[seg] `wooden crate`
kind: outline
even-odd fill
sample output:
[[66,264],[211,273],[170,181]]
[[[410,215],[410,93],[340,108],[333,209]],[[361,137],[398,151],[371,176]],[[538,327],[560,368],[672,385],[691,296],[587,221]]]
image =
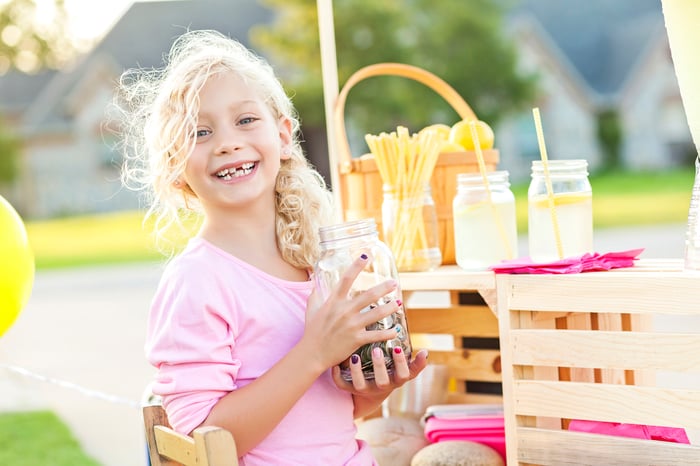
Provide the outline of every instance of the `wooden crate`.
[[[700,298],[700,275],[682,272],[678,263],[674,269],[642,264],[636,267],[605,272],[559,275],[500,275],[497,279],[499,324],[503,369],[503,385],[508,465],[529,464],[553,465],[566,464],[614,464],[627,465],[696,464],[700,456],[700,446],[569,431],[571,419],[606,422],[684,428],[691,432],[700,432],[700,391],[692,381],[700,376],[700,329],[686,328],[674,331],[650,322],[666,316],[683,317],[697,315]],[[660,382],[669,373],[688,377],[688,386]]]

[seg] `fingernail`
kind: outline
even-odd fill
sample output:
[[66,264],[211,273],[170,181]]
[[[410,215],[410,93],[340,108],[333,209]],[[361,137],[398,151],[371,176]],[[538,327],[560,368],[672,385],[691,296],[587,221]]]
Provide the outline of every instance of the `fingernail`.
[[359,361],[359,356],[357,354],[353,354],[351,357],[351,363],[353,364],[357,364]]
[[403,305],[401,304],[403,304],[401,299],[397,299],[396,302],[399,307]]
[[378,347],[376,347],[372,350],[373,356],[378,358],[383,357],[383,353],[381,349]]
[[402,351],[401,347],[394,347],[394,349],[393,350],[395,354],[401,354]]
[[360,258],[363,260],[367,260],[368,258],[368,256],[367,255],[363,253],[364,254],[361,254]]

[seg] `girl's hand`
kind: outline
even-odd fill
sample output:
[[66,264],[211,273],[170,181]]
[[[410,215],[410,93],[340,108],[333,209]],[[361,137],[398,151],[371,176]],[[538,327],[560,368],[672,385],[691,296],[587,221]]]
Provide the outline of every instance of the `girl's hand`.
[[359,348],[367,344],[392,340],[396,335],[396,329],[366,330],[367,327],[389,316],[398,310],[398,303],[393,301],[377,306],[376,303],[383,297],[395,291],[398,285],[392,279],[350,297],[351,288],[360,272],[367,266],[368,256],[362,256],[354,261],[342,277],[325,302],[321,302],[315,290],[308,300],[305,331],[300,343],[310,360],[318,362],[324,370],[338,365]]
[[375,349],[372,355],[374,380],[365,380],[362,371],[358,355],[351,356],[350,368],[352,382],[345,381],[341,376],[339,367],[333,368],[333,377],[336,384],[339,388],[349,391],[357,397],[365,397],[370,398],[377,403],[383,401],[392,391],[413,379],[426,367],[428,354],[427,350],[422,350],[417,353],[413,361],[409,362],[400,347],[396,347],[393,351],[392,358],[394,363],[393,374],[389,375],[381,350]]

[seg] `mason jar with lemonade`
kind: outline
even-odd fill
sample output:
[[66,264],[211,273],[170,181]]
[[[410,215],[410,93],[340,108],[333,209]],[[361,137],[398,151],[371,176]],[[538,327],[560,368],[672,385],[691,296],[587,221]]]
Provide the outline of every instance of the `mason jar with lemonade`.
[[592,191],[588,176],[586,160],[574,159],[570,160],[551,160],[547,162],[548,177],[551,182],[551,204],[543,163],[539,159],[532,162],[531,182],[528,191],[528,231],[529,255],[532,260],[539,263],[556,261],[565,258],[593,252],[593,232]]

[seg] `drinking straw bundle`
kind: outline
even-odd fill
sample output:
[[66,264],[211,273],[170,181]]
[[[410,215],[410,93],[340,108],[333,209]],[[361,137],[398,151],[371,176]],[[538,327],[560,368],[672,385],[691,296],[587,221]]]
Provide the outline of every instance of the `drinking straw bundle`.
[[431,129],[424,130],[417,134],[410,135],[407,128],[399,126],[395,132],[376,135],[366,134],[365,139],[371,152],[374,156],[382,181],[387,188],[393,192],[396,209],[392,225],[384,225],[385,239],[396,257],[397,267],[404,271],[425,269],[420,262],[426,260],[416,253],[430,247],[423,217],[423,204],[426,186],[428,186],[438,159],[441,143],[436,131]]

